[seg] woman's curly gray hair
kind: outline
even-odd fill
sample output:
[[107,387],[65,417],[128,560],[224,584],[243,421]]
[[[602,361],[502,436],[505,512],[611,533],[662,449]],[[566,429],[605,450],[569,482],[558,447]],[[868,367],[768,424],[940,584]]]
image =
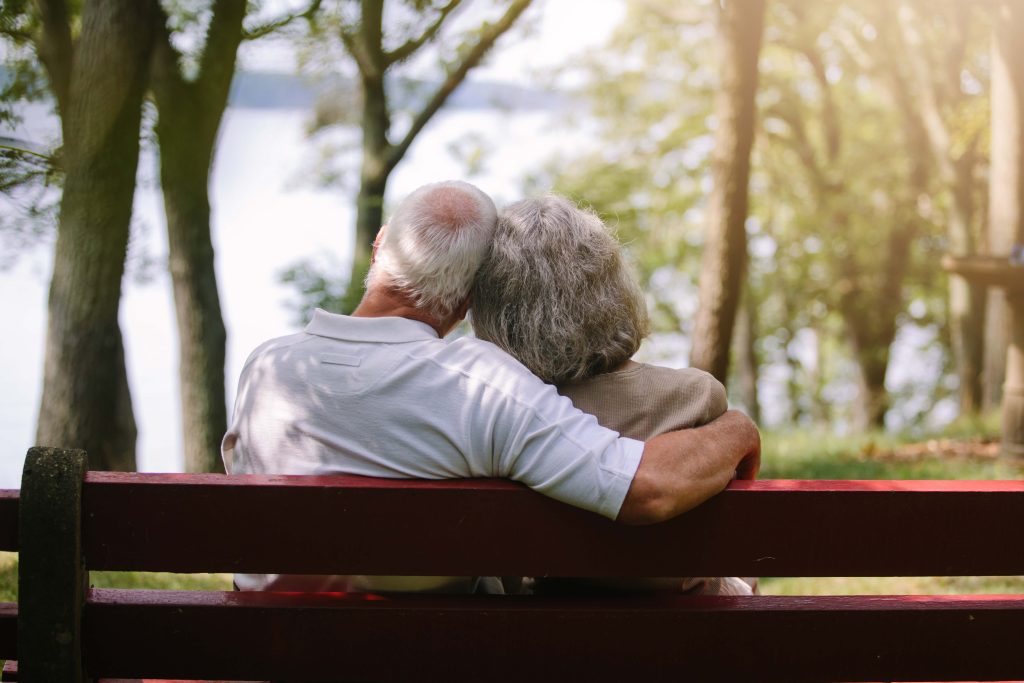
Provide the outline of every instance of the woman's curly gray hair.
[[650,328],[643,293],[624,262],[619,244],[596,214],[554,194],[525,200],[509,205],[500,215],[493,244],[476,277],[473,290],[472,321],[476,335],[501,347],[546,382],[560,384],[576,381],[615,369],[634,354]]

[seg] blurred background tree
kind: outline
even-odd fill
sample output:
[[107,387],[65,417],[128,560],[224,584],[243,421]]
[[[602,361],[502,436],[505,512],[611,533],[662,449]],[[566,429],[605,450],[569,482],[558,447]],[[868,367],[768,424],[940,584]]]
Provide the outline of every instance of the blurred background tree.
[[[730,284],[734,298],[747,287],[747,305],[731,308],[743,333],[732,348],[739,363],[732,377],[735,397],[750,408],[758,407],[756,370],[764,364],[787,376],[787,421],[841,422],[855,428],[883,427],[895,387],[887,385],[890,349],[902,329],[947,349],[957,374],[959,412],[970,415],[981,406],[984,293],[952,276],[946,295],[938,263],[943,253],[972,253],[981,247],[987,163],[989,6],[953,1],[940,3],[777,0],[768,4],[760,74],[749,213],[738,196],[732,199],[752,246],[749,275]],[[680,329],[692,336],[695,351],[712,335],[691,325],[695,310],[671,306],[672,295],[725,291],[702,271],[698,278],[692,254],[699,247],[707,257],[717,238],[704,227],[716,225],[715,179],[710,162],[720,125],[709,107],[721,62],[711,48],[715,4],[651,2],[631,4],[627,18],[605,50],[585,62],[588,84],[581,90],[598,122],[599,150],[551,162],[539,180],[590,203],[615,225],[633,253],[660,313],[655,319],[662,330]],[[919,388],[930,396],[929,406],[905,416],[922,420],[950,390],[940,370]],[[722,278],[742,267],[724,262],[712,269]],[[729,352],[728,336],[714,345],[720,355]],[[676,271],[674,276],[657,275],[662,267]],[[722,359],[704,364],[721,369]]]
[[[498,4],[503,13],[455,36],[443,32],[463,4],[462,0],[361,0],[357,3],[331,3],[319,16],[306,49],[318,56],[308,61],[313,68],[323,65],[324,55],[330,56],[327,67],[331,76],[338,76],[338,46],[356,67],[355,88],[334,92],[342,97],[321,102],[314,128],[318,130],[358,121],[362,137],[356,210],[354,255],[341,300],[322,299],[316,303],[346,313],[354,309],[362,298],[373,244],[384,218],[384,199],[389,178],[408,151],[412,143],[460,85],[529,6],[533,0],[504,0]],[[439,56],[442,75],[436,83],[417,82],[423,91],[401,92],[399,75],[403,66],[432,50]],[[307,286],[314,299],[323,296],[331,290],[324,275],[310,272],[311,263],[291,270],[284,278]]]

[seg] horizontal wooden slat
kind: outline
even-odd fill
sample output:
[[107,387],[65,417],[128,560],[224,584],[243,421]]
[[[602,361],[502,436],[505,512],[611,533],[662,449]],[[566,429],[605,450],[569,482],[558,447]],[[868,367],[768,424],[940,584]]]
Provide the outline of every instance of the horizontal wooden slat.
[[18,607],[16,603],[0,603],[0,659],[15,659],[17,656],[17,627]]
[[1024,481],[964,482],[916,481],[782,481],[736,482],[706,504],[669,522],[645,527],[627,527],[549,499],[514,483],[492,480],[424,482],[336,476],[310,477],[89,473],[84,489],[84,544],[87,562],[92,569],[432,575],[693,576],[710,575],[793,576],[1024,575],[1024,545],[1013,540],[999,520],[1024,520]]
[[201,677],[306,680],[632,680],[927,681],[1024,679],[1024,652],[1018,641],[1024,629],[1024,596],[694,598],[688,597],[577,599],[407,596],[375,600],[327,594],[275,594],[94,590],[86,607],[84,636],[88,670],[95,675],[177,678]]
[[18,522],[19,490],[0,490],[0,551],[18,551]]

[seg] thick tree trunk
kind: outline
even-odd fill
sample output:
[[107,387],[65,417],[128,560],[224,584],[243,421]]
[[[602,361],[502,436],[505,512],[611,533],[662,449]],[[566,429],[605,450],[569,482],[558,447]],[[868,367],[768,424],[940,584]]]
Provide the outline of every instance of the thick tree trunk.
[[136,426],[131,409],[118,316],[121,287],[133,201],[138,158],[141,111],[151,47],[151,21],[155,7],[149,0],[95,0],[85,3],[63,119],[65,177],[50,293],[43,391],[36,440],[41,445],[86,449],[93,469],[134,469]]
[[748,210],[748,185],[750,170],[750,154],[754,138],[755,102],[758,78],[758,59],[763,31],[765,0],[726,0],[721,6],[718,26],[721,81],[715,99],[715,149],[712,163],[713,187],[708,206],[708,226],[701,267],[699,305],[694,325],[691,365],[709,371],[721,381],[727,381],[730,344],[747,261],[747,244],[745,224]]
[[[1019,38],[1024,32],[1024,4],[1018,0],[1003,0],[997,5],[993,54],[992,95],[992,160],[990,188],[990,240],[993,250],[1007,248],[1015,244],[1024,244],[1024,45]],[[1010,333],[1006,354],[1002,412],[1004,453],[1024,457],[1024,295],[1019,292],[1008,297],[1013,304],[1004,309]]]
[[[1024,44],[1019,39],[1024,27],[1024,12],[1019,3],[1002,2],[997,9],[992,45],[991,110],[991,157],[988,238],[990,253],[997,256],[1008,255],[1014,243],[1024,242]],[[994,288],[989,291],[988,308],[990,317],[989,334],[986,343],[986,403],[994,407],[1001,403],[1006,372],[1007,353],[1011,331],[1010,310],[1004,291]]]

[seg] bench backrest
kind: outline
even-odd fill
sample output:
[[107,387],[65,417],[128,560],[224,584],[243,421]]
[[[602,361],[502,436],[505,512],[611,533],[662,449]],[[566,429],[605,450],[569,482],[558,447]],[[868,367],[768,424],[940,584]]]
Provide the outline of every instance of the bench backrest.
[[[83,569],[324,573],[659,576],[672,575],[1024,575],[1024,546],[1014,525],[1024,518],[1024,482],[788,481],[736,482],[716,498],[674,521],[646,527],[625,527],[502,481],[421,482],[333,477],[253,477],[87,473],[80,454],[33,449],[21,497],[21,643],[24,680],[70,680],[62,672],[82,669],[108,676],[200,677],[323,680],[409,679],[664,678],[683,673],[699,680],[1001,680],[1024,677],[1024,655],[1017,642],[1024,629],[1024,596],[760,597],[756,598],[608,597],[600,599],[266,594],[99,590],[82,595]],[[36,650],[62,623],[78,646],[62,649],[68,660]],[[53,665],[41,673],[24,669],[30,658]]]
[[678,576],[859,576],[1012,575],[1024,573],[1024,545],[1011,529],[1014,520],[1024,520],[1024,481],[779,481],[737,482],[700,508],[663,524],[631,528],[543,497],[517,484],[499,480],[423,481],[383,480],[341,476],[309,477],[96,473],[86,475],[83,497],[83,547],[88,568],[117,570],[446,575]]

